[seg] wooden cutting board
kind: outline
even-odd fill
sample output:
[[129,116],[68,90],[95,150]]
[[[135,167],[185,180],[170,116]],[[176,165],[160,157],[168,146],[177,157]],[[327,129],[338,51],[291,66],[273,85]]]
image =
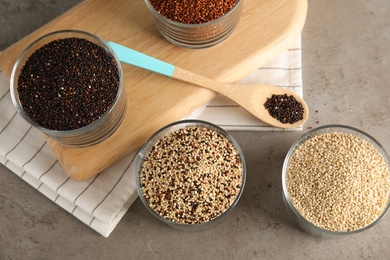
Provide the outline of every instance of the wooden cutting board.
[[[300,34],[306,18],[307,0],[245,0],[241,19],[237,28],[225,42],[207,49],[195,50],[177,47],[165,40],[158,32],[143,0],[88,0],[83,2],[0,53],[0,67],[9,80],[13,65],[20,54],[33,40],[49,32],[66,29],[74,29],[87,31],[96,35],[107,41],[113,41],[196,73],[216,80],[233,83],[241,79],[290,46]],[[124,78],[128,99],[128,107],[124,121],[115,134],[105,141],[95,146],[84,148],[72,148],[63,146],[48,137],[48,141],[63,167],[70,177],[77,180],[85,180],[94,176],[127,154],[139,148],[147,138],[162,126],[181,119],[216,96],[214,92],[123,64]]]

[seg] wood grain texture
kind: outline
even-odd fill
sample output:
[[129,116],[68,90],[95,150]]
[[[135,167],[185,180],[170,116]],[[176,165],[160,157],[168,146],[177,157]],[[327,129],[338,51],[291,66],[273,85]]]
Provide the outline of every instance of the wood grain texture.
[[[23,50],[35,39],[49,32],[66,29],[74,29],[87,31],[96,35],[107,41],[113,41],[211,79],[232,83],[241,79],[290,46],[300,34],[305,21],[307,9],[307,0],[245,0],[242,16],[238,26],[231,36],[221,44],[207,49],[195,50],[180,48],[166,41],[158,32],[143,0],[88,0],[83,2],[0,53],[0,67],[8,79],[14,63]],[[68,175],[75,180],[85,180],[94,176],[130,152],[138,149],[151,134],[164,125],[180,119],[216,96],[214,92],[140,69],[123,63],[124,78],[128,100],[128,107],[124,121],[115,134],[105,141],[95,146],[84,148],[72,148],[64,146],[50,139],[48,141]]]

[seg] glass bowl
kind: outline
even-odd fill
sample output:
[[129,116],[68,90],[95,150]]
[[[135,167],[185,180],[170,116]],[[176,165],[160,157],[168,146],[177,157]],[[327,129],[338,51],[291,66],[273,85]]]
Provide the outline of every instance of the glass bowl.
[[[19,57],[13,68],[10,81],[11,98],[16,109],[25,120],[39,130],[63,145],[74,147],[84,147],[94,145],[103,141],[112,135],[120,125],[125,115],[127,103],[126,93],[124,88],[122,70],[119,59],[109,45],[104,41],[98,37],[87,32],[72,30],[63,30],[50,33],[39,38],[30,44]],[[45,127],[33,120],[23,107],[18,90],[18,86],[21,72],[25,64],[31,56],[38,51],[54,41],[69,38],[77,38],[84,39],[96,45],[101,48],[112,57],[116,64],[119,81],[119,86],[113,102],[105,112],[92,122],[83,126],[69,129],[62,128],[59,130],[45,126]],[[50,77],[65,77],[63,71],[59,69],[58,73]],[[40,85],[36,84],[38,91],[44,86],[41,77]],[[97,106],[104,106],[100,101],[89,103]],[[54,112],[58,107],[53,107],[52,110],[53,113],[47,116],[54,117],[56,116]],[[40,62],[40,66],[45,66],[41,63],[45,62],[50,65],[49,60]],[[96,78],[96,82],[104,81],[100,78]],[[80,81],[85,79],[81,73]],[[93,86],[93,83],[85,83]],[[52,86],[58,88],[60,86]],[[42,113],[40,110],[38,113]]]
[[367,230],[377,224],[385,215],[389,208],[390,195],[389,156],[381,144],[368,134],[352,127],[341,125],[327,125],[309,131],[294,143],[288,152],[284,162],[282,175],[283,195],[283,200],[288,213],[297,224],[306,232],[317,237],[335,237],[358,233]]
[[171,227],[181,230],[201,231],[214,226],[227,216],[238,202],[243,191],[246,178],[246,168],[243,154],[239,146],[232,136],[219,127],[208,122],[197,120],[183,120],[167,125],[156,132],[148,139],[139,152],[136,167],[136,184],[139,197],[148,210],[158,219]]
[[177,22],[167,18],[158,12],[148,0],[144,0],[153,17],[156,26],[159,32],[170,42],[178,46],[187,48],[198,49],[211,47],[222,42],[230,36],[237,26],[241,16],[243,3],[243,0],[238,0],[233,8],[221,17],[211,21],[197,24],[189,24]]

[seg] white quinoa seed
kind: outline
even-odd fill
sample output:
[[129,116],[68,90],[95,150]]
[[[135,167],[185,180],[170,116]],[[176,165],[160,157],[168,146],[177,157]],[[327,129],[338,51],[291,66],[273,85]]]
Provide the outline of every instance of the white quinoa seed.
[[318,135],[303,142],[292,155],[286,173],[286,185],[292,204],[301,215],[310,222],[319,227],[330,231],[345,232],[360,229],[374,222],[384,211],[388,202],[390,187],[390,176],[388,167],[383,157],[374,146],[355,135],[333,132]]
[[239,153],[231,142],[224,136],[211,129],[193,126],[177,130],[159,140],[145,158],[140,176],[141,190],[150,207],[162,217],[176,223],[185,224],[195,224],[207,222],[220,216],[232,205],[239,193],[242,183],[242,165]]

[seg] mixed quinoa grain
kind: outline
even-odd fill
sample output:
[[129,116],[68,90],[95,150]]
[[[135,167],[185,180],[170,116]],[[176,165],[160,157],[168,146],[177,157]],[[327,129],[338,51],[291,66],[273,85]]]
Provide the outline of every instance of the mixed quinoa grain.
[[388,167],[383,157],[374,146],[356,135],[333,132],[318,135],[302,142],[292,155],[286,173],[286,187],[292,203],[296,210],[308,221],[321,228],[332,231],[343,232],[358,230],[374,222],[384,211],[388,203],[390,188],[390,176]]
[[22,68],[19,76],[17,89],[21,105],[26,114],[37,124],[47,129],[62,131],[77,129],[89,125],[98,119],[110,109],[114,102],[119,89],[119,72],[116,62],[110,54],[101,47],[85,39],[72,37],[52,41],[44,45],[31,54]]
[[241,157],[232,143],[226,137],[215,131],[207,128],[195,126],[190,126],[175,131],[159,140],[152,148],[145,158],[140,175],[140,186],[145,199],[153,210],[162,217],[170,221],[181,224],[197,224],[207,222],[218,217],[226,211],[234,202],[242,188],[243,172]]

